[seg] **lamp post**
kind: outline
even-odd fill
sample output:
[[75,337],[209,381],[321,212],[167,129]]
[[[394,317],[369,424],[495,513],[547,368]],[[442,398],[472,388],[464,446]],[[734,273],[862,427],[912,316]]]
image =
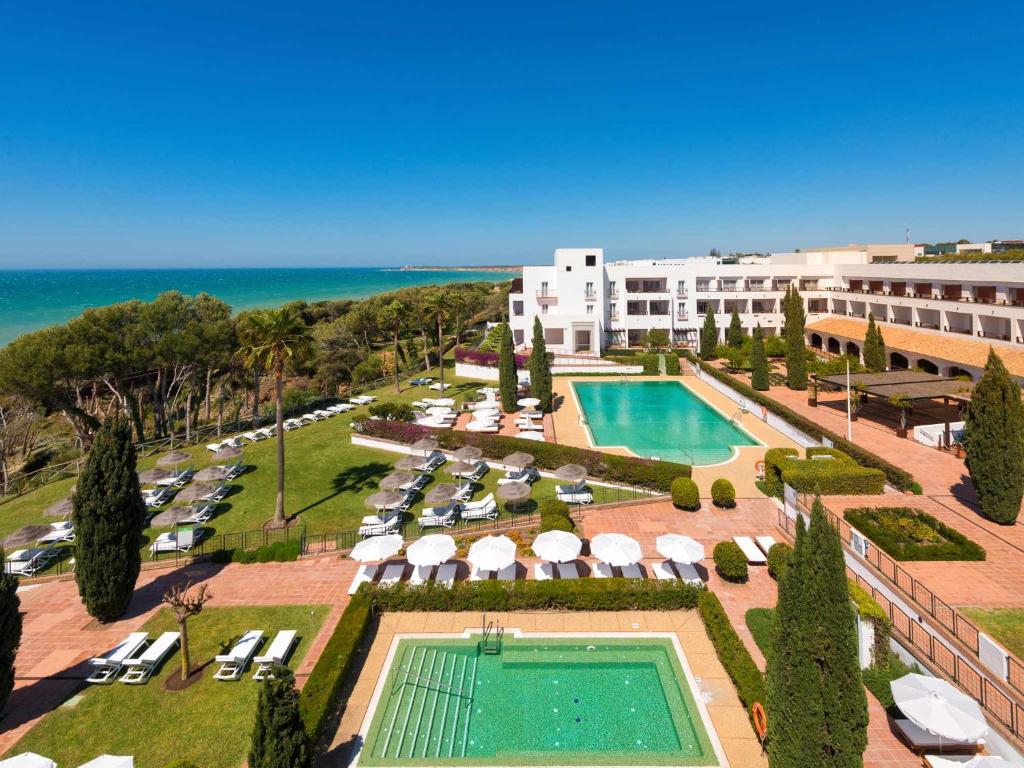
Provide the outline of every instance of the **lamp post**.
[[848,441],[852,442],[852,407],[851,400],[852,394],[850,382],[850,369],[849,358],[846,361],[846,379],[847,401],[847,437]]

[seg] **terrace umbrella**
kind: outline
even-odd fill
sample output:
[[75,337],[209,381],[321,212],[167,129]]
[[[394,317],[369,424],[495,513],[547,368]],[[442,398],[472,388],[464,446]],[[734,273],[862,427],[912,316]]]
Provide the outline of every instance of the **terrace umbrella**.
[[227,470],[221,467],[215,466],[211,466],[203,469],[195,474],[194,479],[198,481],[204,482],[219,481],[225,478]]
[[171,474],[164,469],[154,468],[155,469],[146,470],[138,473],[139,482],[145,484],[158,482],[159,481],[171,477]]
[[540,534],[535,539],[532,545],[533,552],[542,559],[551,562],[559,563],[573,561],[578,557],[582,548],[582,541],[576,536],[569,532],[556,530],[552,530]]
[[498,487],[496,491],[496,496],[510,506],[516,506],[530,497],[532,491],[530,486],[521,482],[504,483]]
[[156,462],[157,466],[162,467],[177,467],[178,465],[191,459],[190,454],[182,451],[174,450],[158,458]]
[[521,469],[532,465],[535,460],[534,456],[524,452],[515,452],[503,458],[501,463],[510,467]]
[[586,479],[587,475],[587,470],[584,466],[576,464],[569,464],[558,467],[555,471],[556,477],[571,483],[579,483]]
[[540,442],[546,442],[546,441],[542,433],[538,431],[523,431],[525,432],[520,432],[514,435],[515,438],[525,440]]
[[0,761],[0,768],[57,768],[57,763],[36,753],[26,752],[6,760]]
[[448,415],[453,412],[449,406],[438,406],[431,406],[426,409],[426,413],[436,417]]
[[417,469],[423,462],[422,458],[410,455],[396,461],[394,466],[398,470],[408,471]]
[[73,512],[73,500],[71,495],[47,507],[44,512],[44,516],[51,517],[67,518]]
[[104,754],[78,767],[81,768],[134,768],[134,758],[130,756],[114,756]]
[[171,527],[190,520],[200,511],[201,507],[197,505],[190,505],[173,507],[154,516],[151,521],[151,525],[155,527]]
[[414,481],[416,476],[411,473],[403,471],[395,471],[382,478],[379,484],[380,488],[386,491],[392,491],[397,490],[402,486]]
[[6,537],[3,541],[2,544],[5,549],[10,549],[22,547],[36,542],[43,536],[54,530],[50,525],[27,525],[20,528]]
[[467,558],[477,569],[487,571],[495,571],[503,569],[515,562],[516,546],[514,542],[506,536],[492,536],[488,535],[478,540],[471,545]]
[[449,560],[455,555],[457,548],[454,540],[451,536],[444,534],[431,534],[419,538],[406,549],[406,558],[412,566],[434,566],[439,565]]
[[642,557],[641,547],[637,541],[625,535],[616,533],[604,533],[596,536],[591,540],[590,548],[592,555],[603,562],[613,566],[621,567],[636,564]]
[[522,407],[533,409],[540,405],[540,401],[538,398],[528,397],[526,398],[522,398],[517,401],[517,404]]
[[438,449],[439,445],[437,439],[427,438],[422,438],[411,445],[413,450],[422,451],[425,455]]
[[217,490],[218,486],[211,483],[198,482],[187,487],[177,494],[176,501],[180,502],[185,501],[194,501],[210,494]]
[[351,559],[361,562],[372,562],[384,560],[396,554],[403,547],[403,537],[398,533],[364,539],[355,545],[349,555]]
[[457,461],[446,466],[446,471],[450,474],[460,476],[470,474],[477,468],[474,465],[464,461]]
[[657,551],[663,556],[677,563],[686,564],[692,564],[707,558],[703,545],[690,537],[671,533],[658,536],[656,540]]
[[243,452],[242,448],[232,446],[228,446],[222,448],[216,452],[216,457],[222,459],[233,459],[242,457]]
[[894,701],[904,716],[923,729],[940,737],[958,741],[976,741],[986,737],[989,729],[978,703],[943,680],[918,674],[911,673],[891,682],[890,685]]
[[364,505],[369,508],[378,510],[399,505],[405,499],[405,494],[400,492],[390,491],[379,491],[367,497],[364,501]]
[[464,462],[472,462],[481,458],[484,452],[478,447],[470,445],[467,445],[455,451],[453,455],[458,460]]
[[452,500],[458,490],[456,485],[448,483],[440,483],[432,487],[426,492],[425,497],[426,502],[433,504],[441,504]]

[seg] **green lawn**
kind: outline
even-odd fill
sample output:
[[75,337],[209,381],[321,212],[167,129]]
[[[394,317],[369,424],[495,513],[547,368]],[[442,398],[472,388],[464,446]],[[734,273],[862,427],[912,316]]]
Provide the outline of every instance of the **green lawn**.
[[[180,673],[180,657],[176,651],[145,685],[130,686],[117,682],[104,686],[92,686],[43,718],[12,750],[13,754],[30,751],[47,756],[62,766],[75,766],[104,753],[134,756],[137,768],[163,768],[175,760],[188,760],[207,768],[237,768],[246,757],[259,684],[251,680],[252,668],[239,682],[220,682],[213,679],[217,666],[211,659],[228,648],[247,629],[263,629],[268,642],[279,629],[297,629],[300,640],[288,665],[294,668],[306,653],[327,612],[325,605],[251,608],[209,608],[189,623],[193,665],[206,664],[201,681],[180,692],[165,691],[164,680]],[[152,634],[176,629],[176,623],[168,610],[161,610],[143,627]]]
[[755,642],[767,661],[770,655],[772,644],[772,636],[775,608],[751,608],[745,614],[745,622]]
[[990,609],[966,608],[962,611],[971,619],[978,624],[980,628],[1004,646],[1008,650],[1019,658],[1024,658],[1024,609],[1007,608],[1003,609]]

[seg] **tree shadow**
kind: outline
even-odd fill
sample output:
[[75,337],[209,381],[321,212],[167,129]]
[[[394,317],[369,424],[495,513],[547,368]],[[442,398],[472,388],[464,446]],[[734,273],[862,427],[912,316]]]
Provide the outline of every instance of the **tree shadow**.
[[123,620],[139,617],[161,604],[163,596],[171,587],[189,581],[195,586],[215,576],[224,568],[224,564],[206,561],[195,561],[163,573],[152,581],[136,589]]
[[346,468],[337,474],[332,482],[333,492],[301,508],[294,513],[294,517],[319,506],[333,498],[346,493],[362,493],[376,488],[379,479],[392,469],[392,465],[377,461],[369,463]]

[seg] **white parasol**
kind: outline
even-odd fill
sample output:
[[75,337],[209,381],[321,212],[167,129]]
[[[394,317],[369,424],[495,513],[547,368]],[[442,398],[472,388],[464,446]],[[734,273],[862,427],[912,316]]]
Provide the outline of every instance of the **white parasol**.
[[642,557],[642,552],[639,543],[635,540],[625,535],[616,533],[605,533],[595,536],[591,541],[591,551],[592,555],[603,562],[613,566],[623,567],[637,563]]
[[487,536],[473,543],[468,553],[467,559],[478,569],[488,571],[495,571],[503,569],[515,562],[516,546],[512,540],[505,536]]
[[955,741],[976,741],[985,737],[989,729],[978,703],[945,681],[938,678],[912,673],[890,682],[894,701],[904,715],[919,727],[937,736]]
[[449,560],[455,555],[457,548],[453,538],[445,534],[430,534],[415,541],[406,549],[406,556],[409,563],[415,566],[436,566]]
[[660,535],[656,540],[656,546],[659,554],[677,563],[686,564],[692,564],[705,559],[706,555],[703,545],[690,537],[671,533]]
[[384,536],[372,537],[358,542],[349,554],[352,559],[361,562],[372,562],[384,560],[396,554],[403,546],[402,536],[398,534],[389,534]]
[[542,559],[551,562],[560,563],[573,561],[578,557],[582,547],[582,541],[576,536],[569,532],[556,530],[552,530],[540,534],[535,539],[532,545],[533,552]]

